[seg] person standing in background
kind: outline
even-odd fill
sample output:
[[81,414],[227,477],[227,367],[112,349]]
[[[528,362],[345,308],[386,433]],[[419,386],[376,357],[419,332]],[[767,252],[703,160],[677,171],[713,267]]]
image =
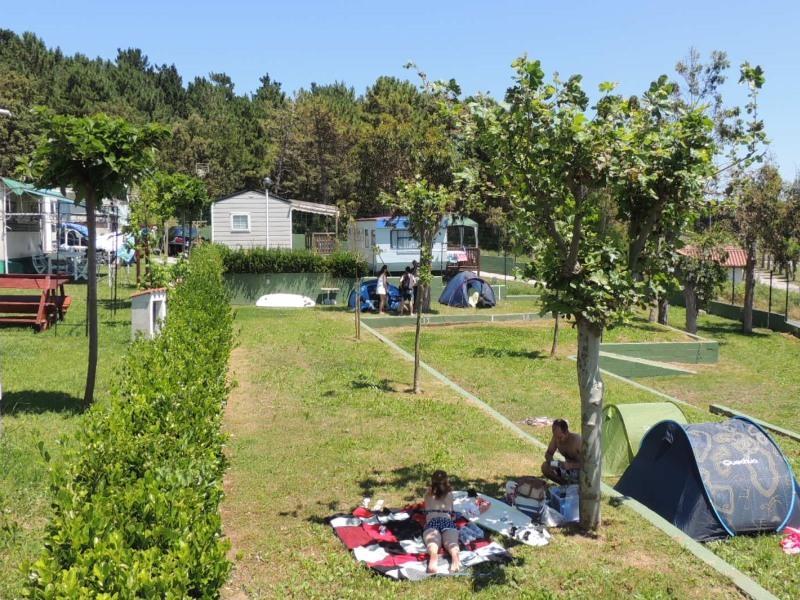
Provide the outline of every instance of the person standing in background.
[[412,306],[412,315],[420,310],[419,281],[419,264],[417,260],[412,260],[411,266],[410,270],[413,277],[414,283],[412,289],[413,293]]
[[376,290],[379,300],[379,306],[378,310],[379,314],[384,314],[386,311],[388,288],[388,267],[384,264],[378,274],[377,281]]

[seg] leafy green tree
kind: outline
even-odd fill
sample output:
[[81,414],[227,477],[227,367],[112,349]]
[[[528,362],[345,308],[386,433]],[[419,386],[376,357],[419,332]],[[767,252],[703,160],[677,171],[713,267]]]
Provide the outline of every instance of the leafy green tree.
[[201,214],[210,205],[204,182],[195,177],[179,173],[169,173],[162,171],[157,171],[143,181],[139,187],[139,192],[131,204],[131,220],[137,229],[135,235],[145,267],[145,277],[152,286],[151,248],[152,238],[150,232],[140,233],[153,225],[157,225],[164,230],[168,219],[176,217],[185,224]]
[[359,214],[375,214],[383,208],[381,197],[382,193],[392,194],[403,182],[419,174],[431,183],[448,185],[451,181],[451,139],[442,119],[441,107],[437,97],[423,79],[423,90],[419,89],[410,82],[391,77],[380,77],[368,89],[362,101],[363,126],[360,130],[357,148],[359,181],[358,186]]
[[788,186],[781,192],[781,196],[768,206],[765,222],[761,232],[761,248],[764,253],[770,255],[772,259],[772,264],[785,273],[787,278],[793,275],[793,265],[800,255],[800,239],[797,234],[800,221],[800,204],[794,194],[792,186]]
[[521,58],[514,62],[515,80],[506,97],[507,106],[475,105],[476,133],[491,155],[492,167],[514,207],[512,226],[517,238],[530,247],[540,244],[537,273],[543,285],[543,311],[574,316],[578,329],[577,369],[582,412],[581,526],[595,530],[600,524],[600,435],[602,420],[603,384],[599,369],[599,346],[603,330],[626,319],[633,306],[647,301],[649,289],[642,277],[645,248],[652,243],[660,226],[681,223],[692,212],[698,193],[709,176],[714,147],[710,136],[712,123],[701,109],[691,109],[675,98],[675,85],[662,76],[644,95],[627,100],[610,94],[613,84],[601,84],[602,97],[592,113],[579,76],[546,82],[540,62]]
[[742,320],[742,331],[747,334],[752,333],[753,327],[752,315],[755,292],[755,274],[757,249],[760,243],[774,235],[775,221],[775,206],[781,194],[783,182],[775,165],[765,164],[757,172],[744,172],[731,182],[728,188],[728,199],[721,207],[720,215],[746,253],[745,280],[745,290]]
[[209,204],[209,199],[204,182],[198,178],[180,173],[172,173],[158,172],[153,179],[162,205],[162,213],[169,216],[175,216],[184,220],[191,220],[199,216]]
[[727,257],[727,253],[721,245],[719,239],[711,234],[700,237],[692,247],[691,253],[680,255],[677,261],[676,268],[677,274],[682,284],[686,311],[685,330],[694,335],[697,331],[697,317],[700,309],[705,309],[709,301],[713,300],[720,287],[727,279],[727,269],[722,265]]
[[100,114],[89,117],[58,116],[41,109],[41,137],[25,168],[40,187],[71,187],[77,200],[85,203],[89,236],[87,253],[89,278],[87,288],[89,344],[89,359],[84,400],[86,406],[93,401],[98,348],[96,253],[96,208],[103,198],[125,197],[127,186],[137,181],[154,166],[157,147],[166,136],[166,129],[157,125],[136,127],[123,120]]
[[34,137],[36,130],[36,121],[29,109],[38,101],[39,97],[35,88],[35,83],[31,78],[0,65],[0,107],[10,111],[12,115],[0,116],[0,173],[7,174],[13,173],[20,158],[28,154],[33,148]]
[[285,163],[285,174],[282,185],[288,192],[297,197],[326,204],[334,204],[341,200],[348,200],[355,192],[357,179],[355,150],[361,122],[360,109],[354,90],[343,83],[335,83],[330,85],[312,84],[309,89],[301,89],[294,100],[293,130]]
[[[439,231],[444,218],[455,207],[455,199],[452,193],[443,186],[432,186],[424,179],[420,178],[403,184],[398,190],[395,197],[389,201],[394,214],[406,216],[409,221],[409,233],[420,243],[419,293],[422,298],[428,293],[432,276],[432,252],[434,240]],[[417,313],[415,337],[415,350],[413,388],[415,393],[421,393],[419,381],[420,369],[421,303]]]

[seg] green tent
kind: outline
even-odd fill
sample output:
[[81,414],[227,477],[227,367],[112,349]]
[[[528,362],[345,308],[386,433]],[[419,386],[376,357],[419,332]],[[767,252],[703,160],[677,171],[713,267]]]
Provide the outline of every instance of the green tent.
[[687,424],[686,417],[678,406],[671,402],[656,402],[652,403],[612,404],[603,408],[602,448],[603,454],[603,476],[620,476],[625,470],[638,452],[642,439],[652,426],[664,420],[672,420],[682,424]]

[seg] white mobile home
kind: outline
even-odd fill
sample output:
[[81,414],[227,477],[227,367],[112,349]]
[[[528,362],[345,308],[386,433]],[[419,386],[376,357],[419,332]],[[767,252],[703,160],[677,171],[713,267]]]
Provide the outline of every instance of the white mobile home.
[[30,185],[7,178],[0,178],[0,196],[2,200],[0,207],[0,272],[33,272],[32,258],[44,256],[53,250],[57,237],[56,231],[60,204],[65,203],[72,204],[72,201],[54,192],[36,189]]
[[[235,249],[260,247],[293,249],[292,217],[294,212],[310,213],[331,217],[336,220],[335,228],[338,229],[339,209],[334,206],[283,198],[260,191],[248,190],[222,198],[214,202],[211,207],[211,221],[212,241]],[[335,239],[335,234],[325,233],[326,240]]]
[[[374,217],[359,219],[351,223],[348,234],[350,250],[359,254],[367,261],[373,271],[377,271],[385,264],[391,273],[396,274],[401,272],[415,260],[420,261],[419,242],[410,236],[407,217]],[[448,216],[443,221],[433,245],[433,260],[432,267],[434,271],[444,271],[448,264],[467,263],[474,266],[474,270],[479,270],[479,259],[478,226],[476,222],[467,218]]]

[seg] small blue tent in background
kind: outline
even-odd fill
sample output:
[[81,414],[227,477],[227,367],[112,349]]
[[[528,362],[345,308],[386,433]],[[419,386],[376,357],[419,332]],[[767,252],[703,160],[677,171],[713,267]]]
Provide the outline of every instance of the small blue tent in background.
[[[467,308],[471,306],[491,308],[496,304],[494,291],[488,283],[473,272],[463,271],[455,275],[448,283],[439,298],[439,303],[450,306]],[[470,302],[471,298],[474,303]]]
[[[363,281],[360,287],[361,303],[361,312],[378,310],[379,300],[376,292],[377,286],[377,279]],[[388,284],[387,295],[387,310],[394,311],[399,310],[400,305],[402,298],[399,288],[391,284]],[[354,289],[350,294],[348,300],[348,308],[355,311],[356,298]]]
[[800,526],[800,489],[789,464],[779,447],[763,429],[748,419],[738,417],[719,423],[682,424],[669,420],[656,424],[643,438],[639,451],[617,484],[615,490],[640,502],[698,541],[707,541],[745,533],[778,532],[789,526]]

